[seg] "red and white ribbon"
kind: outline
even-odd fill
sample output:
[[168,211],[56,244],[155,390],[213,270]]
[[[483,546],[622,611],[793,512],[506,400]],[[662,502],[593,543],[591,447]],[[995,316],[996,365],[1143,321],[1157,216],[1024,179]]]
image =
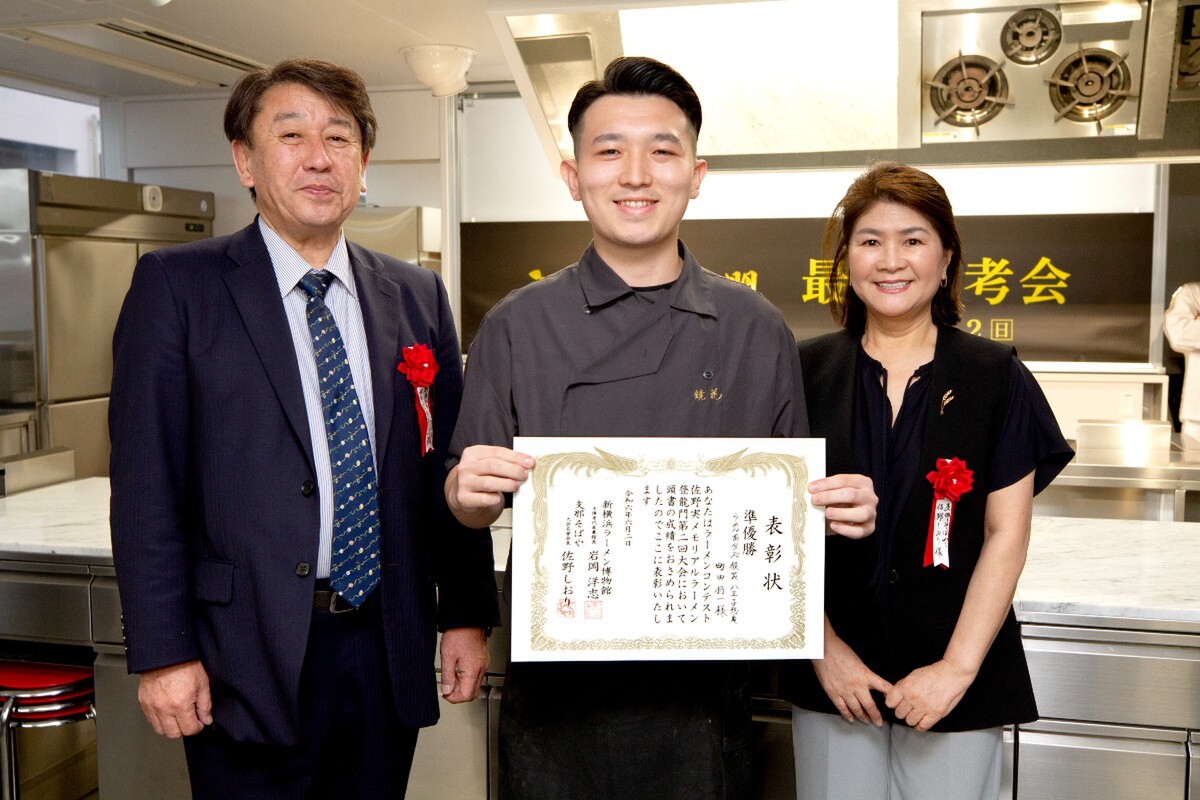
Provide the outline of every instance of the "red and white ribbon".
[[938,566],[945,569],[950,567],[949,540],[955,505],[963,494],[971,490],[973,482],[973,472],[967,468],[965,462],[957,458],[938,458],[936,462],[936,468],[925,476],[933,486],[934,496],[924,556],[924,566]]
[[439,368],[431,350],[424,344],[418,343],[402,349],[402,360],[397,366],[397,371],[406,376],[414,389],[414,404],[416,412],[421,442],[421,456],[433,451],[433,429],[430,387]]

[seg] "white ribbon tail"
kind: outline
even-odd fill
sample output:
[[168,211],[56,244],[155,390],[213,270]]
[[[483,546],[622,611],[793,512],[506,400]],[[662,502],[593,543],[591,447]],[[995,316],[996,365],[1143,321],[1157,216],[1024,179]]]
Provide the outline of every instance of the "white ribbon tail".
[[417,398],[426,420],[424,448],[426,453],[433,451],[433,424],[429,398],[429,387],[417,387]]
[[933,566],[949,567],[949,541],[950,525],[953,509],[953,502],[944,498],[936,500],[935,507],[933,546]]

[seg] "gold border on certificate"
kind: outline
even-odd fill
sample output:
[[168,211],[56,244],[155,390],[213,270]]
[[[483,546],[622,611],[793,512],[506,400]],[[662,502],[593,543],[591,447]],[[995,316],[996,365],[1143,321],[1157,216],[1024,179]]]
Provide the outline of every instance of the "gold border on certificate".
[[[806,486],[811,478],[824,476],[823,441],[817,440],[821,456],[814,472],[807,456],[777,451],[809,446],[815,440],[704,440],[540,439],[536,453],[537,465],[522,492],[530,495],[521,499],[532,506],[532,558],[525,562],[531,571],[528,642],[529,658],[553,660],[556,655],[585,654],[579,658],[599,659],[606,651],[614,658],[672,657],[673,651],[717,658],[744,657],[775,657],[810,649],[809,625],[815,621],[807,593],[812,575],[806,572],[806,536],[809,502]],[[556,636],[548,620],[550,589],[545,560],[550,535],[549,498],[556,486],[556,480],[567,473],[587,479],[601,475],[648,479],[659,473],[694,475],[702,482],[739,473],[744,477],[781,476],[791,499],[790,540],[795,556],[786,586],[791,600],[781,598],[773,603],[789,602],[790,629],[783,635],[771,637],[756,635],[737,637],[668,632],[632,637],[591,636],[579,639]],[[667,456],[636,445],[669,442],[672,452],[701,452],[705,454],[691,457]],[[815,644],[820,647],[823,632],[818,624]],[[818,593],[816,612],[821,612],[824,600]],[[818,535],[825,538],[823,521]],[[525,634],[514,630],[514,639]],[[816,581],[823,588],[823,574]],[[818,551],[823,559],[823,540]]]

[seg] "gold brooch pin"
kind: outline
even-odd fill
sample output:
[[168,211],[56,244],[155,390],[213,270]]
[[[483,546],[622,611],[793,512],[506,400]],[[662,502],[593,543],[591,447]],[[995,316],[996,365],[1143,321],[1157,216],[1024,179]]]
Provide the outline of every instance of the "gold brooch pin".
[[940,406],[939,415],[944,415],[945,409],[948,404],[955,399],[953,395],[953,390],[947,390],[942,397]]

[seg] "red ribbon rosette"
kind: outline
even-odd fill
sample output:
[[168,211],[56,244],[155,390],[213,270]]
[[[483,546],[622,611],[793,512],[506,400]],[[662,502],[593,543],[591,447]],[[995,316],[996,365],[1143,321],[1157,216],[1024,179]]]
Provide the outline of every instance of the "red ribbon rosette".
[[970,491],[973,484],[973,473],[962,460],[956,458],[940,458],[936,460],[936,468],[925,476],[933,486],[934,498],[924,557],[924,566],[949,567],[949,536],[955,505],[962,495]]
[[421,441],[421,456],[433,451],[433,435],[430,390],[439,368],[433,354],[427,345],[418,343],[402,349],[403,360],[397,365],[397,371],[405,375],[414,388],[414,403],[417,414]]

